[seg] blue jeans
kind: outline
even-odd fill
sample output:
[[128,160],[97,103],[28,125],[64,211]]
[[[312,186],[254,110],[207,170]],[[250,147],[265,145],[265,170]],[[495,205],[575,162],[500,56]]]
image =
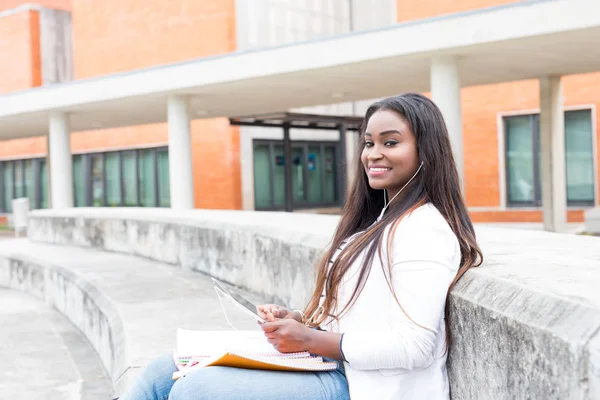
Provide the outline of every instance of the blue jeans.
[[218,400],[264,400],[279,399],[298,400],[303,399],[320,400],[349,400],[348,386],[342,363],[334,371],[320,372],[289,372],[254,370],[226,367],[209,367],[197,369],[176,381],[172,380],[172,374],[177,370],[173,361],[172,355],[168,354],[152,361],[140,374],[135,383],[125,394],[121,396],[119,400],[201,400],[205,399]]

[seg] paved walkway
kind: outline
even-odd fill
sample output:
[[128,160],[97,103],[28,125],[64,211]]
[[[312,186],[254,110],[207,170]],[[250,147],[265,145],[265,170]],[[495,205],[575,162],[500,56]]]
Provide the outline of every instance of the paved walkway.
[[112,391],[111,384],[102,367],[97,355],[85,338],[73,326],[66,318],[52,308],[22,292],[0,288],[0,398],[26,400],[32,399],[57,400],[104,400],[109,399]]

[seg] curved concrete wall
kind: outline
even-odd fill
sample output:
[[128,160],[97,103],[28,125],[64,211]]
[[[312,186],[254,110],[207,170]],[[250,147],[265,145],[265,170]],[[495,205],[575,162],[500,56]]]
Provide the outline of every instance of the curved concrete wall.
[[327,244],[338,220],[336,216],[296,215],[290,220],[286,214],[198,210],[181,212],[165,209],[74,209],[66,211],[36,211],[30,214],[28,236],[31,240],[49,243],[74,245],[130,254],[195,270],[220,278],[235,285],[249,289],[264,297],[299,307],[303,305],[310,294],[315,262],[321,251]]
[[109,298],[95,286],[71,271],[58,265],[54,265],[51,261],[37,258],[33,255],[24,257],[23,254],[0,254],[0,285],[23,291],[52,306],[69,318],[72,324],[78,328],[93,346],[113,381],[117,382],[118,378],[125,372],[130,365],[128,347],[125,343],[125,331],[122,319],[118,311]]
[[[451,313],[454,339],[449,360],[451,387],[455,398],[466,399],[538,398],[549,399],[600,399],[600,247],[600,239],[529,231],[480,228],[477,236],[486,256],[485,265],[466,274],[451,295]],[[291,306],[301,306],[312,290],[313,267],[322,249],[327,245],[337,222],[336,216],[196,210],[183,212],[151,209],[73,209],[61,211],[35,211],[30,217],[29,236],[34,241],[82,246],[137,255],[204,272]]]

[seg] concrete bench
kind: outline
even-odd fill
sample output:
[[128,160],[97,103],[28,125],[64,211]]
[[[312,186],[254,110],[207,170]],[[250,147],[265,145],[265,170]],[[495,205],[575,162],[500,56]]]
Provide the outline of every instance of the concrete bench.
[[[32,242],[26,239],[8,239],[0,241],[0,286],[8,287],[28,293],[54,307],[66,316],[87,338],[98,354],[112,381],[116,394],[120,394],[131,382],[140,369],[151,359],[174,349],[176,328],[211,330],[230,329],[222,315],[222,309],[209,278],[204,275],[180,269],[173,266],[136,257],[68,246],[59,246]],[[236,328],[257,329],[256,325],[250,318],[236,321]]]
[[[600,399],[600,243],[599,238],[505,229],[478,228],[478,237],[486,258],[484,266],[469,272],[451,294],[450,305],[454,336],[449,361],[451,389],[455,398],[466,399],[495,398]],[[166,342],[173,339],[171,328],[189,320],[189,314],[178,310],[182,303],[172,299],[177,293],[162,297],[160,293],[127,293],[122,287],[125,279],[140,279],[141,291],[146,284],[145,271],[149,271],[148,279],[167,280],[166,272],[187,274],[186,279],[203,281],[197,271],[216,276],[269,298],[294,306],[302,305],[312,290],[314,262],[331,238],[338,217],[313,215],[214,211],[190,211],[123,209],[75,209],[60,211],[35,211],[30,218],[29,237],[40,248],[47,248],[47,259],[64,269],[66,265],[74,265],[69,271],[77,269],[73,256],[97,255],[90,269],[79,268],[77,277],[86,276],[86,282],[94,282],[109,273],[101,273],[103,267],[120,257],[119,265],[133,265],[104,283],[96,282],[93,287],[100,288],[98,304],[107,304],[106,320],[113,321],[111,315],[120,314],[125,322],[134,314],[151,310],[156,303],[172,311],[167,330],[145,331],[156,326],[155,317],[144,323],[115,325],[132,349],[136,347],[127,337],[141,337],[149,344],[154,337],[158,353],[169,348]],[[127,350],[130,362],[118,361],[113,376],[127,364],[137,366],[148,360],[141,357],[133,360],[134,351]],[[22,242],[20,255],[41,254],[32,243]],[[81,249],[68,248],[57,262],[55,249],[74,245]],[[118,355],[124,346],[113,340]],[[145,306],[135,307],[138,296]],[[82,282],[80,292],[88,293]],[[183,288],[186,293],[199,292]]]

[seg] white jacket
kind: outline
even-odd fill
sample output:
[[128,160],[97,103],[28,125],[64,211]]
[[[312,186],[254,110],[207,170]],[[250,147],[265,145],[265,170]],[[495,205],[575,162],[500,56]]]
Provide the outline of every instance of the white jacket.
[[[387,284],[379,257],[375,255],[370,275],[354,306],[336,323],[325,325],[325,329],[343,333],[342,350],[346,358],[345,369],[352,400],[419,399],[436,400],[449,399],[449,388],[446,366],[444,312],[447,290],[459,268],[461,256],[458,240],[438,210],[432,204],[427,204],[414,211],[400,222],[393,238],[392,275],[393,286],[397,297],[406,314],[399,307]],[[363,257],[359,257],[347,274],[340,287],[338,304],[343,305],[347,303],[356,285]],[[389,226],[384,236],[382,253],[385,269],[387,264],[386,244],[389,231]],[[429,328],[425,329],[416,324]]]

